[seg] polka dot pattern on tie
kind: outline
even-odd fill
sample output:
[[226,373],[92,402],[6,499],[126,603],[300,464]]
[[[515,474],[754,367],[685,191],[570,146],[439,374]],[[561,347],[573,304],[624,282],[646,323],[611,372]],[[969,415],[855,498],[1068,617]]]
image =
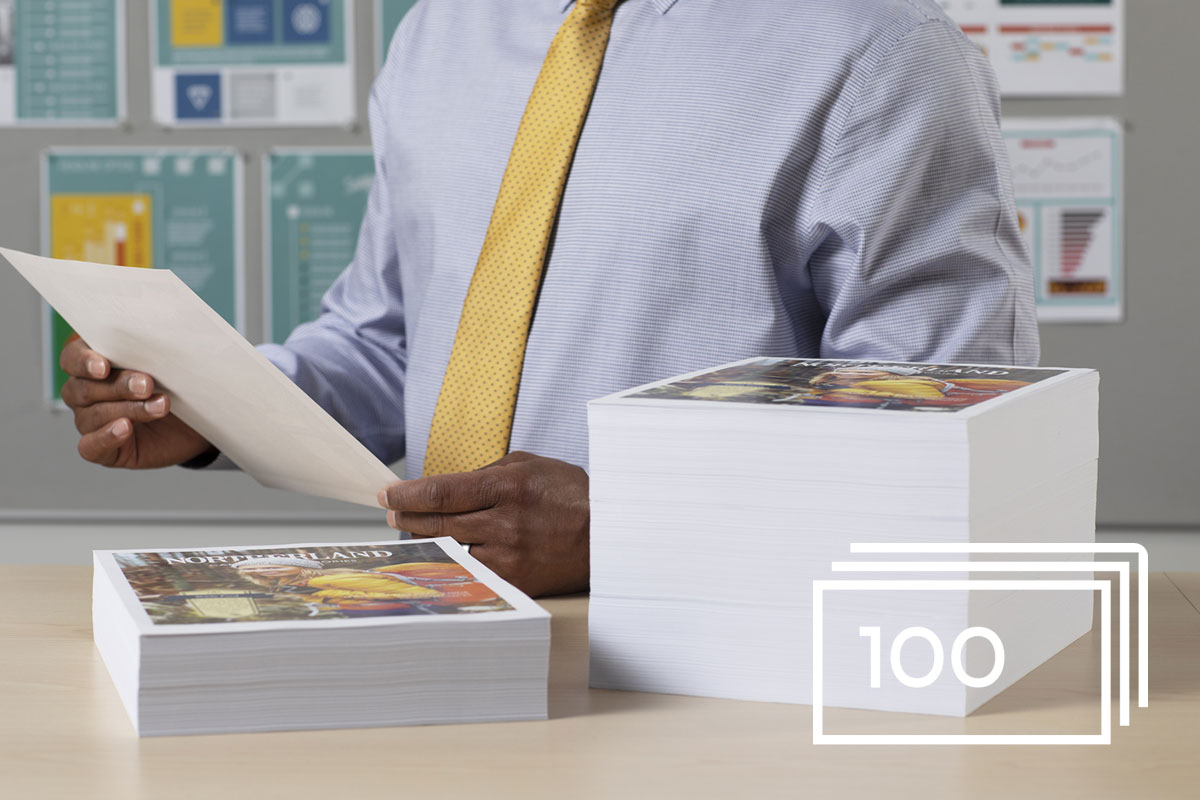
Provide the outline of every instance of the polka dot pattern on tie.
[[477,265],[470,284],[432,422],[423,472],[427,475],[474,470],[505,456],[508,448],[527,339],[553,227],[571,163],[601,69],[618,0],[578,0],[554,38],[521,121]]

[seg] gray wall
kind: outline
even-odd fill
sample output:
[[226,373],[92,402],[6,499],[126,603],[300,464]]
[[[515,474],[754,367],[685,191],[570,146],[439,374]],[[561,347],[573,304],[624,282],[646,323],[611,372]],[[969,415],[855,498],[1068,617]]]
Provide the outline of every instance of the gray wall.
[[1200,119],[1200,64],[1192,41],[1200,26],[1200,3],[1193,0],[1134,0],[1128,9],[1126,94],[1122,99],[1005,101],[1004,112],[1012,116],[1067,115],[1112,115],[1124,120],[1126,128],[1126,321],[1120,324],[1042,325],[1043,364],[1094,367],[1101,372],[1101,438],[1099,520],[1106,524],[1189,526],[1200,524],[1200,320],[1200,263],[1195,244],[1198,221],[1196,193],[1200,188],[1200,159],[1195,136]]
[[[1043,325],[1043,364],[1097,367],[1102,373],[1102,448],[1099,516],[1104,524],[1197,526],[1200,522],[1200,499],[1195,456],[1200,450],[1200,425],[1193,423],[1193,407],[1200,394],[1200,362],[1193,302],[1200,297],[1200,272],[1192,255],[1193,193],[1200,184],[1200,159],[1191,154],[1198,113],[1194,32],[1200,29],[1200,4],[1192,0],[1138,0],[1128,22],[1129,69],[1126,98],[1115,100],[1006,101],[1005,113],[1014,116],[1065,115],[1114,115],[1126,121],[1127,321],[1118,325]],[[67,414],[47,411],[42,400],[41,311],[34,293],[6,267],[0,279],[0,517],[77,516],[81,518],[186,516],[232,519],[377,519],[376,512],[260,488],[239,474],[193,475],[174,469],[134,476],[87,465],[75,453],[76,434]],[[233,145],[246,153],[248,295],[248,336],[261,337],[261,203],[259,158],[269,146],[365,145],[366,131],[319,130],[166,132],[150,124],[147,21],[132,1],[128,29],[129,125],[120,131],[2,130],[0,140],[0,244],[36,252],[39,246],[38,152],[47,145]],[[357,33],[359,116],[365,117],[365,99],[374,69],[373,17],[360,1]]]

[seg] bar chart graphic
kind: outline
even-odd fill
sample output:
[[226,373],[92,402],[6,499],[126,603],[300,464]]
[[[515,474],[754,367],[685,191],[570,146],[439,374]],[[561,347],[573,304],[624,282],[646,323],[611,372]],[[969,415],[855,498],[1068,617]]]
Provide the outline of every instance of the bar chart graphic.
[[1103,219],[1106,213],[1104,210],[1070,210],[1062,212],[1061,221],[1061,268],[1064,275],[1073,275],[1078,271],[1093,240],[1093,231],[1099,221]]
[[1058,265],[1057,272],[1049,277],[1046,288],[1050,296],[1103,297],[1108,294],[1112,269],[1111,254],[1107,245],[1111,232],[1110,210],[1106,208],[1069,208],[1047,209],[1047,245],[1056,252]]

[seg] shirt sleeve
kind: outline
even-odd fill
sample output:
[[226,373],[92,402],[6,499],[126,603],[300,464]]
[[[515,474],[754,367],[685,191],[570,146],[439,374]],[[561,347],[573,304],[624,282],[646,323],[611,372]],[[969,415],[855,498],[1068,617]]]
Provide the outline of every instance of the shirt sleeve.
[[375,175],[353,260],[324,296],[320,318],[297,327],[282,345],[260,345],[260,351],[386,464],[404,455],[405,433],[403,394],[407,360],[405,317],[398,256],[391,216],[386,150],[387,134],[383,105],[388,89],[388,73],[385,68],[371,90],[368,113],[374,150]]
[[824,358],[863,358],[934,362],[965,362],[1037,365],[1039,342],[1033,304],[1031,263],[1018,223],[1005,144],[999,129],[999,96],[993,71],[981,53],[956,29],[942,20],[930,20],[914,28],[884,53],[862,81],[825,168],[810,221],[816,244],[808,263],[813,288],[826,320],[819,355]]

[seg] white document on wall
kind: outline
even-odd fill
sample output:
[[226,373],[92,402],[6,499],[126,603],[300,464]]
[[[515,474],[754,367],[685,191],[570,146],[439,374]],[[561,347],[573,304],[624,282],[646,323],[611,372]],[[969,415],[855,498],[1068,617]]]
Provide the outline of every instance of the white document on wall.
[[987,54],[996,72],[1002,95],[1018,97],[1053,96],[1117,96],[1124,91],[1124,32],[1125,0],[939,0],[939,4],[973,42]]
[[1050,322],[1120,322],[1123,314],[1123,249],[1122,156],[1123,130],[1119,121],[1111,118],[1012,118],[1004,120],[1003,129],[1011,162],[1019,221],[1032,255],[1038,318]]
[[264,485],[377,508],[376,493],[398,477],[320,407],[168,269],[141,269],[53,259],[0,248],[0,252],[91,346],[117,366],[151,374],[169,399],[173,412]]

